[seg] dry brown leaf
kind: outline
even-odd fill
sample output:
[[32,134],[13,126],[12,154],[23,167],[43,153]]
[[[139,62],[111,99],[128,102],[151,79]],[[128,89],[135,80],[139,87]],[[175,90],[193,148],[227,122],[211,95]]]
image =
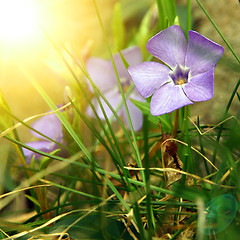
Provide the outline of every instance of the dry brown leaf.
[[[161,144],[162,164],[163,168],[171,168],[176,169],[181,171],[183,168],[183,164],[179,157],[177,152],[178,150],[177,144],[173,141],[167,139],[171,139],[171,135],[167,134],[163,134],[162,137]],[[164,172],[164,174],[166,182],[167,188],[175,182],[178,181],[182,178],[182,174],[179,172]]]

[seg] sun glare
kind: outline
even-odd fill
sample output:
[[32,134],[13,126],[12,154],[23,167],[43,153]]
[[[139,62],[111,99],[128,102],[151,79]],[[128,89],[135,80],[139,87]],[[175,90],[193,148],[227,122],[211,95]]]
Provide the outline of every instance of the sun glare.
[[34,1],[22,0],[0,0],[0,37],[2,41],[21,41],[33,37],[37,29],[37,12],[35,7],[33,4]]

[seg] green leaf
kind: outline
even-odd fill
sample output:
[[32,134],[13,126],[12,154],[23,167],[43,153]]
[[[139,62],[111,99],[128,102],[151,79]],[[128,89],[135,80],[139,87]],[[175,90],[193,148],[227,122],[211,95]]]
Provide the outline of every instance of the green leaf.
[[39,207],[40,207],[40,205],[39,201],[35,198],[31,197],[33,196],[25,195],[25,197],[29,199],[31,201],[36,205]]
[[124,38],[125,40],[125,29],[122,14],[122,8],[120,2],[116,3],[114,7],[114,11],[112,23],[112,27],[114,46],[114,50],[119,50],[125,48],[124,43],[125,43]]
[[[43,159],[41,161],[39,168],[40,171],[47,168],[47,166],[54,160],[51,158],[47,157],[43,157]],[[57,149],[55,150],[49,154],[53,155],[57,155],[61,150],[59,149]]]
[[[131,240],[133,239],[127,231],[123,234],[125,230],[125,226],[121,222],[104,215],[100,212],[98,213],[89,215],[85,217],[71,227],[68,231],[69,236],[73,239],[87,239],[91,240],[100,239],[122,239]],[[68,227],[74,222],[82,217],[81,215],[77,216],[69,216],[64,218],[59,221],[51,228],[50,233],[57,233],[61,232]]]
[[153,116],[150,111],[150,103],[148,102],[143,102],[137,101],[133,99],[130,99],[141,111],[144,114],[148,116],[148,120],[154,124],[154,125],[158,126],[158,125],[160,121],[164,132],[171,132],[173,127],[172,124],[171,119],[169,115],[170,114],[166,114],[159,116]]

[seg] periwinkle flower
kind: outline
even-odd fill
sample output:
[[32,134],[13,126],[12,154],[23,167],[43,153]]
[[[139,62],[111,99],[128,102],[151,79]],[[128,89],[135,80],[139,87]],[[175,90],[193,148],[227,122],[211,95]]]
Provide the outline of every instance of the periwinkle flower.
[[144,62],[137,65],[130,66],[128,70],[132,78],[139,93],[145,98],[152,96],[150,104],[150,110],[152,115],[156,116],[171,112],[184,106],[197,102],[206,101],[212,98],[214,94],[214,69],[216,64],[223,54],[224,48],[196,32],[191,30],[189,32],[189,40],[187,41],[181,28],[177,25],[173,25],[153,36],[148,42],[146,48],[151,54],[167,65],[156,62]]
[[[56,141],[57,142],[61,142],[63,138],[62,126],[61,122],[56,115],[57,114],[50,114],[42,117],[34,122],[31,126],[34,129],[38,131],[44,135]],[[36,137],[40,138],[42,140],[25,143],[28,145],[28,146],[46,153],[50,153],[58,148],[58,145],[54,142],[49,140],[35,132],[31,130],[31,134]],[[29,163],[33,156],[34,154],[36,159],[42,156],[38,154],[25,148],[23,148],[23,152],[26,158],[27,163]]]
[[[98,58],[92,58],[94,57],[88,59],[86,66],[89,74],[91,78],[95,84],[101,91],[112,106],[115,111],[122,101],[122,96],[120,92],[117,80],[111,60],[105,60]],[[134,88],[126,100],[130,115],[133,125],[134,130],[137,131],[141,129],[143,120],[141,111],[131,102],[130,98],[139,101],[144,101],[136,89]],[[116,53],[113,57],[122,86],[123,90],[127,90],[131,83],[131,78],[123,63],[123,62],[119,53]],[[132,47],[123,50],[122,54],[128,63],[130,65],[134,65],[142,62],[142,56],[139,47]],[[129,124],[126,111],[123,105],[118,111],[118,115],[123,117],[123,120],[129,129]],[[101,119],[104,119],[104,116],[96,98],[93,98],[92,102],[95,108],[98,115]],[[109,107],[107,105],[101,97],[100,99],[102,104],[108,118],[110,118],[113,114]],[[87,112],[90,116],[95,116],[90,106],[89,105]]]

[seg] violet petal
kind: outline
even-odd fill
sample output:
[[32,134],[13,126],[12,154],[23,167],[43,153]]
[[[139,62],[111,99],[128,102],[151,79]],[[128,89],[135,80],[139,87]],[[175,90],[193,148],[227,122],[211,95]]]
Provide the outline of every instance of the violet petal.
[[209,71],[202,74],[199,74],[191,78],[187,84],[183,85],[183,89],[188,98],[193,101],[197,102],[202,101],[206,101],[212,98],[214,94],[214,67],[212,67]]
[[[142,128],[143,120],[143,116],[141,111],[132,103],[130,99],[127,99],[126,101],[129,111],[130,116],[133,126],[134,131],[138,131]],[[124,108],[123,115],[123,120],[126,125],[128,129],[130,129],[130,125],[128,119],[127,114]],[[136,98],[135,100],[137,100]]]
[[[55,142],[47,141],[34,141],[36,142],[30,142],[25,144],[28,145],[28,146],[40,151],[47,153],[49,153],[57,149],[57,144],[53,143]],[[32,159],[33,155],[35,155],[35,159],[37,159],[43,155],[41,155],[36,153],[25,148],[22,148],[23,150],[24,155],[26,158],[27,163],[29,164],[31,159]]]
[[165,83],[171,81],[168,76],[170,71],[170,69],[166,66],[162,64],[155,62],[144,62],[134,66],[129,66],[128,70],[134,82],[137,89],[141,95],[145,98],[149,97],[150,96]]
[[224,48],[218,44],[214,42],[194,31],[189,31],[189,39],[187,51],[186,56],[186,61],[185,63],[186,67],[190,68],[191,69],[190,73],[192,77],[196,75],[207,71],[214,67],[223,54],[224,50]]
[[182,32],[181,28],[177,25],[173,25],[162,31],[151,38],[148,42],[146,47],[149,52],[154,56],[162,61],[172,68],[173,68],[177,65],[181,65],[184,66],[187,47],[187,42],[183,32]]
[[[139,47],[131,47],[121,51],[122,54],[129,65],[134,65],[138,64],[142,62],[142,55],[140,50]],[[113,56],[116,67],[120,78],[125,78],[129,79],[130,77],[128,72],[125,66],[119,53],[118,53]]]
[[[62,137],[62,126],[61,122],[58,118],[56,114],[50,114],[45,116],[44,116],[35,121],[31,126],[38,131],[50,138],[54,140],[56,140]],[[33,131],[31,131],[31,134],[37,137],[43,139],[47,139]]]
[[172,82],[164,85],[158,90],[153,94],[150,105],[150,110],[152,115],[156,116],[171,112],[182,107],[193,103],[194,102],[190,101],[184,93],[182,88],[180,85],[176,85]]
[[[110,90],[113,87],[117,84],[116,76],[112,67],[112,63],[109,61],[104,60],[99,58],[89,58],[86,64],[86,67],[89,74],[92,80],[99,89],[103,92]],[[90,83],[88,79],[87,81],[89,84],[90,89],[93,91]]]
[[[104,95],[105,97],[109,102],[113,108],[115,111],[117,107],[121,102],[121,98],[122,100],[121,94],[120,94],[118,89],[116,88],[115,88],[110,91],[106,92]],[[105,119],[101,109],[96,98],[93,98],[92,102],[98,115],[101,119]],[[100,98],[100,100],[106,113],[107,117],[108,118],[112,117],[113,113],[112,112],[108,106],[102,98]],[[90,106],[88,106],[87,110],[87,114],[90,116],[94,117],[95,116]]]

